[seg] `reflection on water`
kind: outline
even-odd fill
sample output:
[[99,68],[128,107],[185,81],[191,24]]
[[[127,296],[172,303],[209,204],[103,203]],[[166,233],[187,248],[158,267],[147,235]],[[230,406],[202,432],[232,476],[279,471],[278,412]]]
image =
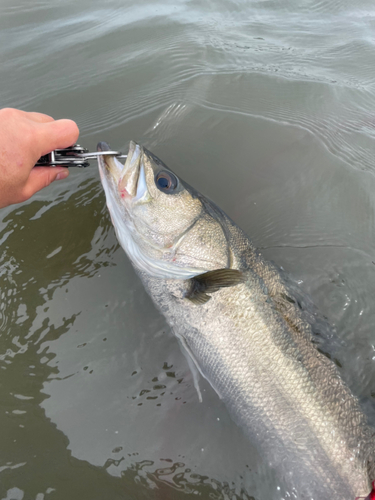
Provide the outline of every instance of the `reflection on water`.
[[[308,294],[333,326],[339,340],[336,357],[346,381],[363,402],[373,424],[375,338],[373,328],[375,322],[374,177],[374,8],[368,0],[315,2],[231,1],[98,2],[2,1],[0,27],[1,104],[76,119],[81,129],[80,143],[93,150],[99,140],[107,140],[114,148],[125,149],[130,139],[144,143],[182,177],[216,202],[248,233],[265,256],[284,268]],[[201,380],[203,403],[199,403],[187,363],[163,318],[157,313],[116,240],[107,212],[95,162],[89,169],[72,171],[69,180],[55,184],[26,204],[2,210],[0,225],[0,429],[0,498],[155,499],[179,498],[280,500],[289,494],[278,489],[277,479],[234,424],[211,387]]]

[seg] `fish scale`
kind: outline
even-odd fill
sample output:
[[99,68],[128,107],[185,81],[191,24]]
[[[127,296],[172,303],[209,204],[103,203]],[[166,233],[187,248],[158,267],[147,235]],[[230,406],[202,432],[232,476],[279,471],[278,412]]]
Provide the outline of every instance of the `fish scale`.
[[[332,363],[317,351],[311,343],[301,340],[295,350],[286,328],[272,320],[272,311],[264,310],[262,315],[255,311],[257,304],[253,291],[253,286],[239,285],[236,290],[223,290],[216,294],[207,305],[202,306],[198,318],[196,311],[187,312],[183,302],[180,307],[167,298],[174,295],[175,283],[161,285],[160,280],[148,280],[147,289],[175,331],[184,338],[206,377],[223,400],[234,419],[257,444],[267,458],[270,464],[282,477],[293,471],[293,486],[302,495],[309,495],[313,498],[333,498],[354,499],[356,495],[368,493],[370,488],[365,459],[371,452],[372,436],[357,402],[340,379]],[[243,307],[254,299],[254,309],[246,308],[247,314],[243,314]],[[233,318],[227,318],[226,311],[231,315],[237,306],[241,312]],[[362,444],[362,454],[357,458],[355,445]],[[281,346],[273,340],[280,335],[285,339]],[[355,441],[353,447],[349,446],[342,440]],[[340,399],[346,401],[342,411]],[[312,476],[317,476],[312,487]]]

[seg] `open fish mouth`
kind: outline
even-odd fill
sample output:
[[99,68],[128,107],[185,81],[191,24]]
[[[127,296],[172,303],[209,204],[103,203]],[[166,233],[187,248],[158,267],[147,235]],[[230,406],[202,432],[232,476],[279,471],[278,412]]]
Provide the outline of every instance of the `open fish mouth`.
[[[99,166],[100,173],[103,181],[103,176],[107,181],[113,190],[116,189],[118,197],[126,201],[140,200],[147,193],[147,187],[145,177],[145,171],[143,163],[143,158],[144,152],[142,147],[131,140],[126,161],[124,166],[115,156],[107,155],[100,157]],[[99,143],[97,147],[98,151],[111,151],[109,145],[104,141]]]

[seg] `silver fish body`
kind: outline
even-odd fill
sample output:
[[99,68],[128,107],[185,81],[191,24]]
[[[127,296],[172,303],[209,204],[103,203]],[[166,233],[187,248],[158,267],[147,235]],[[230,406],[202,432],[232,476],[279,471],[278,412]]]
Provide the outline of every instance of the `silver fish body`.
[[[178,178],[153,154],[131,142],[128,158],[124,167],[113,158],[101,159],[99,166],[108,206],[119,241],[129,256],[146,289],[202,373],[225,403],[233,418],[255,444],[292,495],[299,499],[326,500],[330,499],[353,500],[358,496],[367,496],[375,476],[374,430],[369,426],[357,400],[344,383],[332,361],[318,351],[313,342],[311,322],[307,320],[294,291],[288,286],[274,266],[264,260],[241,229],[214,204]],[[218,268],[242,273],[241,282],[210,287],[203,281],[195,288],[201,275],[212,276]],[[110,148],[104,143],[99,143],[100,150]]]

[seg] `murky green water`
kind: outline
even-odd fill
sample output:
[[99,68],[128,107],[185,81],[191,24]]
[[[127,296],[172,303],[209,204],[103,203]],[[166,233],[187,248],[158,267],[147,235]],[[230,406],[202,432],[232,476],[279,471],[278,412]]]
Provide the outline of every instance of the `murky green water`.
[[[257,246],[301,284],[333,326],[342,344],[338,353],[343,376],[363,402],[374,424],[371,407],[375,394],[375,235],[374,231],[375,189],[374,145],[375,129],[375,10],[372,2],[318,1],[230,1],[98,2],[1,0],[0,5],[0,104],[75,119],[82,130],[79,142],[93,151],[98,141],[107,140],[113,148],[125,150],[130,138],[145,144],[182,177],[218,203],[250,235]],[[89,169],[72,171],[69,180],[55,184],[26,204],[1,210],[0,339],[0,499],[8,499],[223,499],[282,499],[275,477],[229,417],[221,401],[206,382],[202,381],[203,403],[199,403],[187,363],[162,317],[157,313],[113,234],[95,162]]]

